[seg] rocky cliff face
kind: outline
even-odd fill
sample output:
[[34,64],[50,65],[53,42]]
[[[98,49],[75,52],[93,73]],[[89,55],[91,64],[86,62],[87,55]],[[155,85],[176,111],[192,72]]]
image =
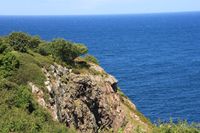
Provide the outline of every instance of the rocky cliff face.
[[[149,131],[150,127],[147,121],[136,109],[135,105],[130,102],[127,97],[123,96],[117,89],[117,81],[112,75],[106,74],[104,70],[100,67],[94,64],[90,64],[90,69],[94,71],[98,72],[98,74],[85,73],[80,74],[76,74],[69,69],[58,64],[54,64],[47,68],[43,68],[43,71],[46,77],[45,88],[43,91],[32,83],[29,83],[32,89],[32,91],[36,97],[39,104],[48,109],[54,119],[60,122],[65,123],[67,127],[75,127],[79,132],[88,133],[95,133],[101,131],[106,131],[117,132],[121,130],[127,133],[129,132],[133,132],[139,129],[143,131]],[[49,96],[48,101],[43,99],[46,92]]]

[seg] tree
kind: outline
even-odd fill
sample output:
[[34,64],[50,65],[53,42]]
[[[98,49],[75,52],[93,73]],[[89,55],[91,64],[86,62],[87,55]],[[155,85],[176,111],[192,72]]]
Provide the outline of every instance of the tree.
[[33,48],[31,49],[37,48],[40,43],[42,42],[40,38],[41,37],[35,36],[31,37],[31,38],[28,44],[27,44],[29,48]]
[[6,37],[0,37],[0,54],[9,52],[13,50],[8,43],[8,38]]
[[94,63],[95,64],[99,65],[99,62],[94,56],[90,55],[86,55],[84,58],[85,61]]
[[2,53],[6,50],[7,46],[7,45],[0,42],[0,55]]
[[79,56],[83,56],[81,55],[87,54],[88,50],[86,46],[82,44],[75,44],[74,47],[75,50],[74,50],[76,53],[77,58]]
[[8,36],[8,40],[9,44],[13,47],[14,50],[22,52],[26,52],[27,51],[27,47],[30,43],[31,37],[25,33],[19,32],[14,32],[12,33]]
[[44,43],[40,43],[38,46],[38,50],[37,50],[41,55],[46,56],[50,54],[51,54],[51,47],[50,43],[42,42]]
[[51,44],[52,46],[52,54],[54,58],[70,63],[72,63],[76,57],[77,58],[79,56],[86,54],[88,50],[86,49],[88,48],[81,44],[75,44],[71,42],[69,42],[63,39],[57,39],[53,40]]
[[10,52],[8,53],[7,53],[3,56],[0,58],[0,71],[1,73],[2,71],[1,76],[6,77],[11,75],[12,71],[13,71],[19,68],[20,64],[20,63],[16,56]]

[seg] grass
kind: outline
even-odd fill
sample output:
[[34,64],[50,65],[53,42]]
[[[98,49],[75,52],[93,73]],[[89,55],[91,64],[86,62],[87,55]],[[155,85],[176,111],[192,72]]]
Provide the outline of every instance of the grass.
[[18,70],[14,72],[13,76],[10,77],[10,80],[15,83],[20,84],[26,85],[28,81],[29,82],[32,82],[38,86],[39,87],[44,87],[44,83],[46,79],[42,71],[41,67],[46,66],[52,63],[51,60],[38,54],[33,54],[33,55],[26,53],[20,53],[15,51],[11,52],[17,57],[20,62],[20,66]]
[[29,53],[22,53],[15,51],[11,52],[15,55],[20,62],[20,66],[18,70],[16,71],[14,71],[13,75],[10,77],[8,77],[9,80],[20,85],[27,85],[28,82],[32,82],[33,83],[38,87],[43,90],[44,94],[45,101],[47,101],[49,97],[49,94],[47,93],[47,89],[45,89],[45,87],[44,83],[46,80],[46,78],[41,68],[51,66],[49,65],[53,64],[53,60],[51,57],[45,56],[40,55],[40,54],[29,51]]
[[175,122],[171,121],[168,123],[159,123],[158,125],[154,126],[153,131],[153,133],[200,133],[200,124],[198,124],[194,123],[190,124],[186,121],[180,121],[177,123],[173,123]]
[[32,56],[37,63],[38,66],[43,67],[47,66],[47,67],[52,64],[54,63],[54,59],[50,56],[42,56],[41,54],[33,52],[30,50],[28,52],[31,56],[32,54]]

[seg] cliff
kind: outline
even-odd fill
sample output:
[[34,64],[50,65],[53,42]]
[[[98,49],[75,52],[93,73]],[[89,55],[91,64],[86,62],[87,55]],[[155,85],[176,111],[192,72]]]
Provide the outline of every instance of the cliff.
[[83,73],[75,74],[72,70],[57,64],[54,64],[47,68],[43,68],[43,72],[46,77],[45,85],[47,90],[50,97],[46,102],[44,99],[44,92],[32,83],[28,83],[32,87],[32,91],[36,97],[38,102],[42,106],[47,109],[48,109],[54,119],[65,124],[68,127],[75,127],[79,131],[85,133],[90,133],[107,130],[117,132],[121,130],[127,133],[136,131],[139,127],[143,131],[149,131],[150,126],[147,121],[142,115],[138,115],[138,112],[134,104],[130,102],[128,98],[122,95],[119,91],[117,85],[117,80],[112,76],[106,73],[102,68],[97,65],[90,63],[90,68],[88,68],[100,73],[96,75],[89,73]]

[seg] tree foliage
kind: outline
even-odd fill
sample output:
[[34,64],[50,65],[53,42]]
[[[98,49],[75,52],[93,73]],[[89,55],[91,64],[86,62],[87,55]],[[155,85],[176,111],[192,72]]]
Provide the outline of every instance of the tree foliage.
[[9,52],[10,53],[7,53],[3,56],[0,58],[0,70],[1,76],[6,77],[11,75],[13,71],[17,69],[18,68],[19,68],[20,63],[16,56],[13,54]]
[[84,59],[86,62],[91,62],[95,64],[99,65],[99,61],[93,56],[88,54],[88,55],[85,56]]
[[15,32],[11,33],[8,37],[8,41],[9,43],[13,48],[14,50],[22,52],[26,52],[27,50],[27,45],[29,45],[29,40],[30,42],[31,37],[24,33],[20,32]]
[[39,53],[44,56],[47,56],[51,54],[52,53],[51,50],[52,52],[50,43],[43,42],[39,44],[38,47],[38,51],[37,49],[38,53]]
[[35,36],[31,37],[31,38],[28,44],[28,47],[33,49],[38,47],[39,44],[43,42],[42,41],[39,36]]
[[31,37],[31,36],[25,33],[21,32],[15,32],[11,33],[8,37],[8,42],[14,50],[22,52],[27,52],[27,48],[36,48],[39,44],[40,42],[41,44],[41,39],[39,37],[35,36]]
[[57,39],[53,40],[51,44],[52,46],[52,53],[53,57],[59,60],[61,60],[69,63],[73,62],[74,59],[78,57],[87,53],[88,49],[84,45],[80,44],[74,44],[71,42],[67,41],[63,39]]
[[1,54],[6,50],[7,46],[6,44],[0,42],[0,54]]
[[76,58],[85,54],[89,51],[88,50],[86,46],[82,44],[78,44],[68,41],[67,41],[64,39],[54,39],[54,40],[50,42],[46,42],[40,39],[40,37],[36,36],[31,36],[28,34],[21,32],[13,32],[8,36],[4,38],[0,38],[0,53],[2,53],[7,49],[11,49],[10,51],[14,50],[24,53],[29,51],[27,50],[32,50],[41,54],[42,55],[47,56],[51,55],[54,59],[68,63],[73,63],[75,58]]

